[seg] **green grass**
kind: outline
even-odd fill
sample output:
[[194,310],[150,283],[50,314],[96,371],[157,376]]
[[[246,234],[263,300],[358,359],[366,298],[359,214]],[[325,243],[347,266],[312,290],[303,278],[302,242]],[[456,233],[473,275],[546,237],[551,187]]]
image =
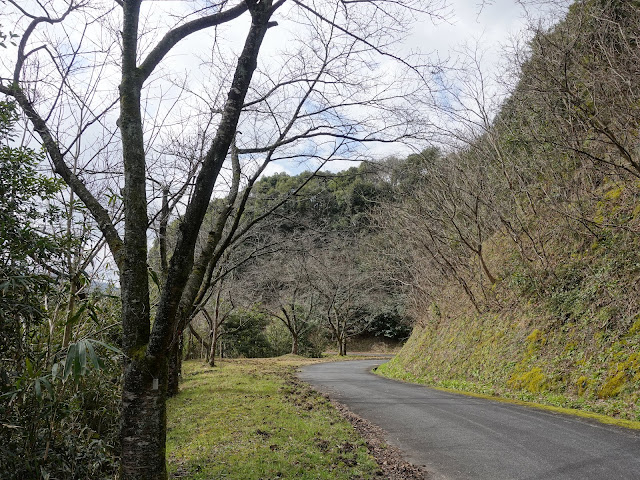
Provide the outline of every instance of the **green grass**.
[[170,474],[175,478],[204,479],[332,479],[368,479],[376,476],[378,468],[362,440],[349,423],[342,419],[327,400],[296,380],[293,374],[296,368],[311,361],[286,355],[277,359],[228,360],[213,369],[197,361],[185,362],[180,394],[169,401],[167,446]]

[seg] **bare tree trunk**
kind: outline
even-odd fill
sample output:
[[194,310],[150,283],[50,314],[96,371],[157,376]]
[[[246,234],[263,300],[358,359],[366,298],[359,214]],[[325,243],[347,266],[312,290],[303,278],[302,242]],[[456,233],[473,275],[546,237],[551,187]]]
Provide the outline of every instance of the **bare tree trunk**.
[[298,355],[299,347],[299,342],[298,335],[296,332],[295,335],[292,331],[292,347],[291,354],[294,355]]
[[215,357],[217,340],[218,332],[218,327],[217,320],[213,322],[211,332],[211,336],[210,341],[211,341],[209,357],[209,364],[211,367],[215,367]]
[[184,332],[182,332],[179,337],[178,342],[178,353],[177,357],[178,375],[179,379],[181,379],[182,371],[182,366],[184,346]]
[[168,366],[168,377],[167,396],[171,397],[179,393],[179,383],[181,375],[182,357],[182,352],[183,336],[181,333],[178,340],[173,347],[172,345],[169,355]]
[[342,338],[338,341],[339,352],[339,356],[346,356],[346,339]]
[[62,345],[63,349],[67,348],[71,340],[73,327],[72,324],[75,311],[75,303],[77,292],[77,282],[74,276],[70,281],[70,287],[66,319],[64,327],[63,341]]
[[138,25],[140,2],[124,1],[123,6],[123,31],[122,82],[120,86],[120,114],[125,184],[123,189],[124,223],[123,263],[120,269],[122,309],[123,346],[128,358],[124,376],[120,432],[121,444],[121,478],[129,480],[146,479],[165,480],[167,476],[165,459],[166,423],[167,358],[165,351],[152,357],[147,354],[150,337],[150,306],[148,282],[146,225],[148,221],[147,213],[145,156],[140,103],[141,82],[136,65]]
[[166,409],[167,363],[166,359],[160,359],[152,365],[146,358],[130,359],[125,367],[122,400],[122,411],[120,432],[122,444],[121,479],[167,480],[167,473],[165,460],[166,442]]
[[[194,344],[193,340],[195,339],[200,346],[201,353],[206,348],[207,355],[206,359],[208,362],[209,358],[210,344],[205,341],[196,331],[190,323],[188,327],[190,332],[190,344],[189,351],[194,351]],[[195,357],[189,356],[190,359]],[[199,357],[202,358],[202,355]]]
[[492,274],[486,264],[483,253],[482,254],[482,249],[480,248],[477,253],[481,264],[481,266],[490,283],[493,285],[496,283],[496,279]]
[[[64,327],[63,340],[62,345],[63,349],[67,348],[70,342],[72,335],[72,325],[71,325],[74,313],[77,290],[77,285],[72,258],[72,250],[69,248],[66,255],[68,272],[70,277],[69,296],[66,319]],[[66,233],[68,241],[71,242],[72,238],[72,230],[74,211],[75,194],[72,190],[69,195],[69,204],[67,216]],[[74,158],[74,173],[75,173],[77,162],[77,158]]]
[[215,362],[216,346],[215,342],[212,341],[210,349],[209,354],[208,362],[211,367],[215,367]]

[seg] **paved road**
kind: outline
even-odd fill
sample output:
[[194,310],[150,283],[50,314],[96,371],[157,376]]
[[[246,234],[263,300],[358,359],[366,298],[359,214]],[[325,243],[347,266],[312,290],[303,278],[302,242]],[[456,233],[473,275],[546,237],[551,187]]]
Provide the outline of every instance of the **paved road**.
[[640,431],[609,426],[578,418],[525,407],[448,393],[382,378],[371,373],[371,369],[383,362],[379,359],[318,364],[303,368],[299,377],[347,406],[355,413],[382,427],[387,433],[387,441],[404,452],[407,459],[415,464],[424,465],[433,473],[435,479],[463,480],[547,480],[597,480],[640,479]]

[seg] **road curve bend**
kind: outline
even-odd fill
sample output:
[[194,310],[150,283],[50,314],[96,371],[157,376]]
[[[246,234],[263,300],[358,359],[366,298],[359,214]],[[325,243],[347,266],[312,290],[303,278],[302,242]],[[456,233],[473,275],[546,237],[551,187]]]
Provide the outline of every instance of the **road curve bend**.
[[640,432],[602,424],[589,420],[527,407],[449,393],[383,378],[371,373],[371,369],[381,364],[383,359],[316,364],[305,367],[299,372],[299,377],[330,397],[346,405],[355,413],[386,430],[388,443],[400,449],[411,463],[426,466],[435,479],[464,480],[640,480]]

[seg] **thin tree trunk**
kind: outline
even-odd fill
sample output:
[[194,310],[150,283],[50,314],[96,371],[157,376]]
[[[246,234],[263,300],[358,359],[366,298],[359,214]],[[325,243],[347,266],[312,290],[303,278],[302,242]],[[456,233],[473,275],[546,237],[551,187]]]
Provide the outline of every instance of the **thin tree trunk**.
[[211,344],[209,352],[209,362],[208,362],[211,367],[215,367],[215,365],[216,343],[213,336],[212,337]]
[[216,298],[216,304],[214,317],[212,318],[205,308],[202,311],[207,320],[208,324],[210,327],[210,342],[208,354],[208,361],[210,366],[213,367],[215,366],[215,359],[216,347],[219,329],[220,322],[219,317],[219,310],[221,294],[221,290],[218,291]]
[[169,207],[168,203],[169,189],[165,186],[163,189],[162,203],[159,227],[159,243],[160,251],[161,273],[162,284],[165,285],[168,273],[167,246],[167,230],[169,218]]
[[215,367],[215,360],[216,348],[218,336],[218,324],[216,319],[212,325],[210,342],[211,341],[210,347],[210,351],[209,364],[211,367]]
[[298,355],[299,346],[299,342],[298,335],[296,332],[295,335],[292,331],[292,347],[291,354],[294,355]]
[[177,363],[178,367],[177,372],[178,370],[178,375],[179,381],[181,378],[182,372],[183,350],[184,352],[183,346],[184,348],[184,332],[182,332],[179,337],[178,342],[178,350]]
[[[190,344],[189,351],[193,351],[194,349],[193,343],[193,339],[195,339],[201,347],[201,350],[206,348],[207,352],[210,350],[210,344],[206,342],[206,340],[200,336],[190,323],[188,327],[190,332]],[[191,355],[187,358],[193,358]],[[208,361],[208,356],[207,359]]]
[[[75,275],[73,273],[74,267],[71,247],[67,251],[67,264],[70,280],[69,298],[67,308],[67,313],[65,321],[62,346],[65,350],[68,346],[72,336],[72,320],[75,308],[75,302],[77,291],[77,284]],[[67,221],[66,230],[67,239],[71,244],[72,238],[72,230],[74,211],[75,194],[71,190],[69,198],[69,206],[67,214]],[[74,159],[74,165],[73,172],[76,173],[77,161],[77,155]]]
[[62,345],[63,349],[66,349],[71,341],[73,328],[72,323],[75,310],[75,303],[77,292],[77,283],[75,278],[73,277],[70,282],[70,287],[66,319],[64,328],[63,341]]
[[489,281],[492,285],[496,283],[496,278],[493,276],[485,262],[484,258],[481,247],[477,252],[481,265],[482,268]]

